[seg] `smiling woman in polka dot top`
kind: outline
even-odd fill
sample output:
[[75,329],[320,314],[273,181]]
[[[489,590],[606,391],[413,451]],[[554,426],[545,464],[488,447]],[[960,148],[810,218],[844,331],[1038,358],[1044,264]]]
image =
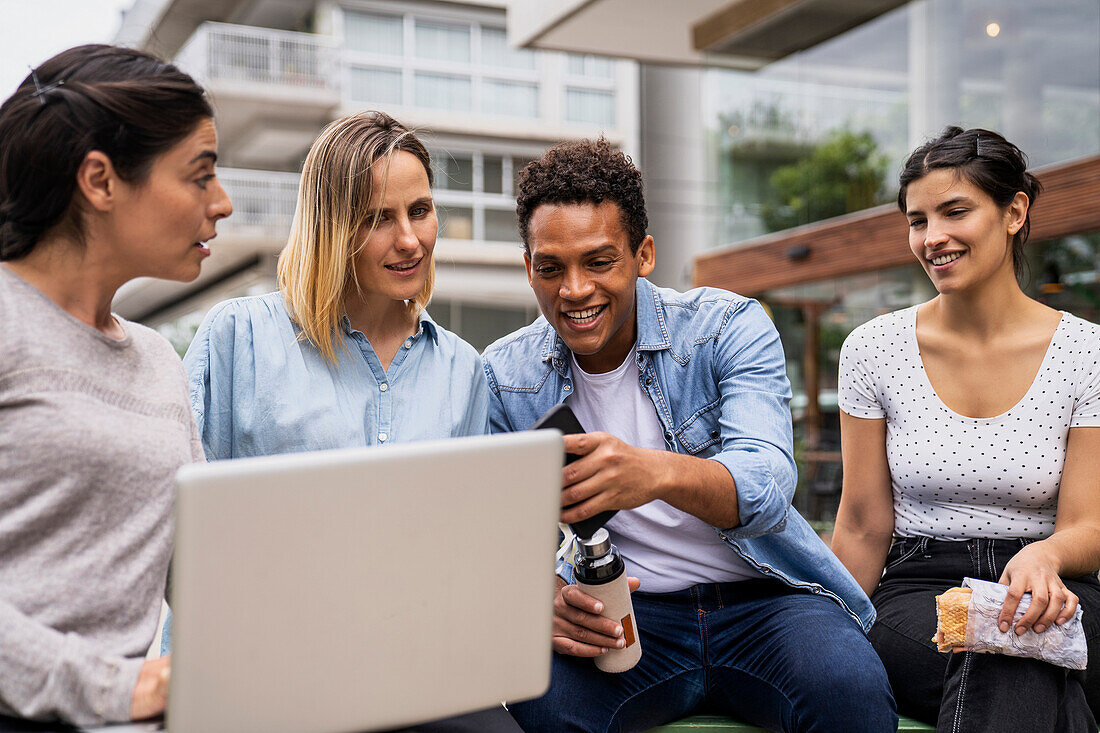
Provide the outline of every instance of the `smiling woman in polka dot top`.
[[[1052,633],[1081,606],[1092,659],[1100,660],[1100,424],[1100,327],[1026,297],[1018,283],[1029,226],[1029,210],[1041,190],[1020,150],[993,131],[952,127],[911,154],[900,177],[899,206],[910,222],[909,246],[940,294],[926,303],[877,318],[853,331],[842,349],[840,397],[844,480],[832,548],[872,598],[879,617],[869,636],[889,672],[900,712],[937,724],[938,731],[1020,730],[1025,731],[1097,730],[1091,710],[1100,710],[1100,674],[1085,676],[1034,660],[988,654],[940,654],[931,640],[936,626],[934,597],[970,576],[1008,584],[1010,594],[1001,615],[1002,631]],[[1024,592],[1032,593],[1031,609],[1013,623],[1017,602]]]

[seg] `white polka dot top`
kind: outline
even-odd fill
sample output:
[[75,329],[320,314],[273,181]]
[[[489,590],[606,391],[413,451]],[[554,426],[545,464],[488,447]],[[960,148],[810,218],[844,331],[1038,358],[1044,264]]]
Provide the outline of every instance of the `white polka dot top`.
[[1024,397],[1006,413],[990,418],[967,418],[947,408],[934,391],[923,368],[916,337],[917,305],[876,318],[853,331],[843,345],[840,360],[839,406],[854,418],[887,419],[886,448],[892,483],[896,535],[948,539],[1018,537],[1037,539],[1049,536],[1054,529],[1057,500],[1069,428],[1100,425],[1100,326],[1064,312],[1034,381]]

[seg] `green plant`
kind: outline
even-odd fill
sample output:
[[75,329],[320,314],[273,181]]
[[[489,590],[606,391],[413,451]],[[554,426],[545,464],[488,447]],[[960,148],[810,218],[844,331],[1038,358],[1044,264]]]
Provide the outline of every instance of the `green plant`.
[[762,221],[769,231],[776,231],[867,208],[881,202],[881,192],[888,165],[887,157],[880,153],[876,142],[869,132],[856,133],[843,129],[832,132],[807,156],[797,162],[777,169],[769,180],[778,203],[765,204],[761,211]]

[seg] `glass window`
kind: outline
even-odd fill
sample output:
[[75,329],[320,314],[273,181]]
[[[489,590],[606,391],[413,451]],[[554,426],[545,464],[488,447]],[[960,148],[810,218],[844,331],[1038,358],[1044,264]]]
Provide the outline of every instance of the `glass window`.
[[535,52],[525,49],[514,49],[508,46],[506,38],[506,31],[502,28],[481,27],[481,47],[482,51],[481,60],[483,65],[505,68],[535,69]]
[[538,113],[538,85],[533,83],[518,82],[490,79],[485,79],[482,85],[482,111],[487,113],[530,118],[537,117]]
[[382,69],[352,66],[350,70],[350,83],[348,92],[351,99],[363,102],[386,104],[402,104],[402,72],[395,70]]
[[380,15],[347,10],[344,17],[345,23],[345,42],[347,48],[358,51],[397,56],[403,55],[403,19],[399,16]]
[[528,163],[532,162],[532,158],[520,157],[513,157],[512,161],[513,175],[513,191],[518,190],[518,180],[519,174]]
[[947,124],[997,130],[1027,153],[1033,168],[1100,153],[1100,17],[1095,0],[1065,0],[1053,9],[1024,0],[924,0],[905,4],[825,42],[751,72],[713,69],[705,72],[704,110],[712,159],[717,163],[719,218],[713,245],[725,245],[798,223],[808,223],[893,199],[897,189],[897,172],[914,145],[938,134]]
[[420,107],[469,112],[472,108],[472,83],[469,77],[424,73],[416,73],[414,78],[415,94],[415,104]]
[[428,309],[431,318],[440,326],[448,330],[455,331],[452,316],[452,301],[433,299]]
[[614,64],[612,60],[605,57],[586,55],[568,54],[567,70],[570,75],[610,79],[614,77]]
[[571,122],[577,122],[601,125],[614,125],[614,92],[570,88],[566,89],[566,119]]
[[[769,306],[788,358],[787,369],[793,392],[791,406],[799,467],[799,485],[795,498],[796,507],[812,521],[831,521],[834,517],[840,488],[839,421],[837,398],[840,348],[845,338],[856,326],[884,313],[924,302],[936,294],[922,268],[915,264],[776,289],[762,294],[760,300]],[[816,365],[811,374],[805,371],[806,364]]]
[[497,339],[525,326],[530,320],[525,308],[507,308],[461,304],[459,318],[460,326],[459,335],[480,351]]
[[471,156],[458,154],[454,155],[444,152],[432,152],[432,161],[436,187],[444,190],[473,191],[473,160]]
[[453,25],[417,20],[415,26],[416,56],[420,58],[466,63],[470,63],[471,34],[470,25]]
[[437,215],[440,226],[439,236],[445,238],[467,240],[473,239],[473,210],[468,207],[442,206],[437,204]]
[[489,241],[512,242],[519,242],[518,221],[514,209],[486,209],[484,213],[485,217],[485,239]]
[[483,188],[484,192],[497,194],[504,193],[503,186],[503,159],[499,156],[485,155],[483,159]]
[[1043,242],[1029,243],[1025,251],[1027,264],[1023,281],[1026,293],[1053,308],[1066,311],[1092,322],[1100,323],[1100,232],[1094,231]]

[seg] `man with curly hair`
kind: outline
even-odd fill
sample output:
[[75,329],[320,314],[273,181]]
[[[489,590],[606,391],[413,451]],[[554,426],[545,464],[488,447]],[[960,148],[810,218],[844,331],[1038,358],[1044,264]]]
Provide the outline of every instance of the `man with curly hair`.
[[554,611],[552,683],[548,693],[537,700],[511,705],[512,713],[526,731],[641,731],[703,709],[728,714],[777,731],[894,731],[898,722],[886,675],[865,634],[875,614],[866,595],[790,504],[796,480],[789,407],[791,393],[778,334],[758,302],[721,290],[702,288],[683,293],[656,287],[645,279],[654,266],[654,240],[648,234],[641,173],[603,138],[555,146],[521,172],[517,208],[527,274],[544,317],[491,345],[482,356],[491,391],[491,422],[496,433],[524,429],[555,404],[568,402],[588,434],[565,436],[565,450],[582,457],[563,469],[562,522],[573,523],[608,510],[619,510],[606,525],[626,564],[634,597],[634,612],[644,654],[635,668],[620,674],[601,673],[589,659],[626,645],[621,624],[599,615],[603,605],[571,584],[571,567],[559,565]]

